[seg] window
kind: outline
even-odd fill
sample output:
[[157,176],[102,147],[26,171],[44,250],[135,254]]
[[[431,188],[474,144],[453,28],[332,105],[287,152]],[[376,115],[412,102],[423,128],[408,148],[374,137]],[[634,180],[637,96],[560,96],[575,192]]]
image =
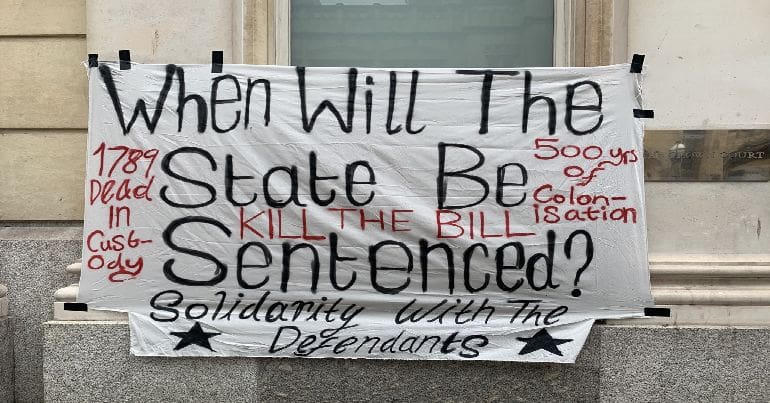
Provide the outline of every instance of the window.
[[278,63],[311,66],[408,67],[483,67],[498,68],[520,66],[543,66],[566,65],[567,30],[563,28],[569,2],[555,2],[540,0],[449,0],[445,1],[423,0],[292,0],[276,10],[277,46],[286,50],[277,49]]

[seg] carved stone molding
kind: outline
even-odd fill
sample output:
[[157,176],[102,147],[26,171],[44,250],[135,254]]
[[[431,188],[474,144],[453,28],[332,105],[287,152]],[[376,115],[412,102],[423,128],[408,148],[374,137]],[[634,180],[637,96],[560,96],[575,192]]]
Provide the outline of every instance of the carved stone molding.
[[646,324],[755,326],[770,324],[770,255],[760,254],[722,254],[718,255],[650,255],[650,271],[653,297],[657,306],[663,306],[671,309],[671,317],[665,318],[660,317],[628,320],[607,321],[612,324]]
[[90,310],[84,305],[72,305],[76,304],[79,288],[78,283],[82,266],[82,262],[77,262],[67,266],[66,270],[68,274],[75,278],[76,282],[67,286],[57,290],[54,294],[54,319],[67,321],[72,320],[90,320],[94,321],[109,320],[127,320],[126,313],[109,311]]
[[573,0],[574,27],[573,44],[574,53],[573,60],[573,66],[594,66],[614,64],[627,62],[628,52],[628,0]]

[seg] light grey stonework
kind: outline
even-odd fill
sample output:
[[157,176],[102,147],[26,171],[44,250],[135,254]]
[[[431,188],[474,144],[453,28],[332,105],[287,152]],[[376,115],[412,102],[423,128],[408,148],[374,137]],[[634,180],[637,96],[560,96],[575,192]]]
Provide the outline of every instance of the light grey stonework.
[[12,318],[7,317],[0,317],[0,402],[12,402],[14,393],[13,348],[12,327]]
[[597,385],[599,375],[596,337],[590,337],[585,350],[575,365],[535,364],[489,362],[310,359],[210,358],[162,358],[129,356],[129,329],[126,323],[106,322],[60,322],[46,323],[45,370],[46,402],[168,402],[211,401],[243,402],[266,401],[486,401],[552,401],[567,396],[573,401],[597,401],[598,390],[584,385]]
[[601,330],[601,400],[610,402],[651,401],[770,402],[770,328],[691,327],[675,328],[616,326],[606,326]]
[[770,397],[768,378],[770,355],[770,329],[630,327],[600,325],[594,328],[585,348],[574,365],[479,362],[353,360],[331,359],[185,358],[132,357],[128,354],[129,337],[127,324],[123,322],[60,322],[45,324],[45,396],[47,402],[84,402],[281,401],[566,401],[574,402],[589,401],[717,401],[722,402],[767,401]]
[[0,283],[7,285],[10,311],[14,321],[13,338],[15,365],[13,371],[15,382],[15,399],[20,402],[38,402],[43,400],[42,370],[43,323],[52,319],[54,291],[76,280],[68,277],[64,268],[81,256],[82,227],[0,227]]

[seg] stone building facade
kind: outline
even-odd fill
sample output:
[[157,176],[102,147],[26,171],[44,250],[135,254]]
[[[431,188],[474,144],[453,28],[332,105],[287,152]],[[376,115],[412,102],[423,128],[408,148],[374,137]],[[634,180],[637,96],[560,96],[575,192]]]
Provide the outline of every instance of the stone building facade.
[[[82,233],[88,104],[85,62],[87,53],[98,53],[101,60],[117,60],[118,49],[130,49],[134,63],[210,63],[211,50],[223,50],[226,63],[291,64],[291,6],[289,0],[179,0],[162,2],[147,0],[0,0],[0,255],[0,401],[181,401],[197,396],[212,400],[499,400],[549,398],[564,400],[768,400],[770,394],[770,265],[770,227],[769,182],[647,182],[646,187],[650,268],[656,305],[670,307],[672,316],[599,324],[575,366],[486,363],[435,363],[325,360],[217,359],[175,360],[129,357],[127,324],[120,315],[65,312],[60,306],[75,297],[78,272]],[[664,131],[767,131],[770,127],[770,109],[766,106],[770,83],[765,75],[770,65],[770,3],[747,0],[724,1],[650,0],[556,0],[554,8],[554,62],[561,65],[588,66],[627,62],[634,53],[646,54],[645,102],[657,116],[646,125],[648,139]],[[437,380],[454,379],[447,387],[437,387]]]

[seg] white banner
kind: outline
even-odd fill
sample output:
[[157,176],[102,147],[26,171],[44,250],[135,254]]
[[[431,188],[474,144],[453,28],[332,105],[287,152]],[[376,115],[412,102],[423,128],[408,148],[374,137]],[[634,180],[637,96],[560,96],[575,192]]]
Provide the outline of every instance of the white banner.
[[226,65],[222,73],[212,73],[209,65],[134,65],[123,71],[111,62],[90,69],[90,112],[83,270],[78,301],[92,308],[129,311],[132,354],[166,356],[269,356],[574,362],[595,319],[642,316],[643,308],[652,304],[647,261],[642,158],[642,123],[632,115],[639,106],[638,76],[625,65],[590,68],[541,68],[496,70],[316,68]]

